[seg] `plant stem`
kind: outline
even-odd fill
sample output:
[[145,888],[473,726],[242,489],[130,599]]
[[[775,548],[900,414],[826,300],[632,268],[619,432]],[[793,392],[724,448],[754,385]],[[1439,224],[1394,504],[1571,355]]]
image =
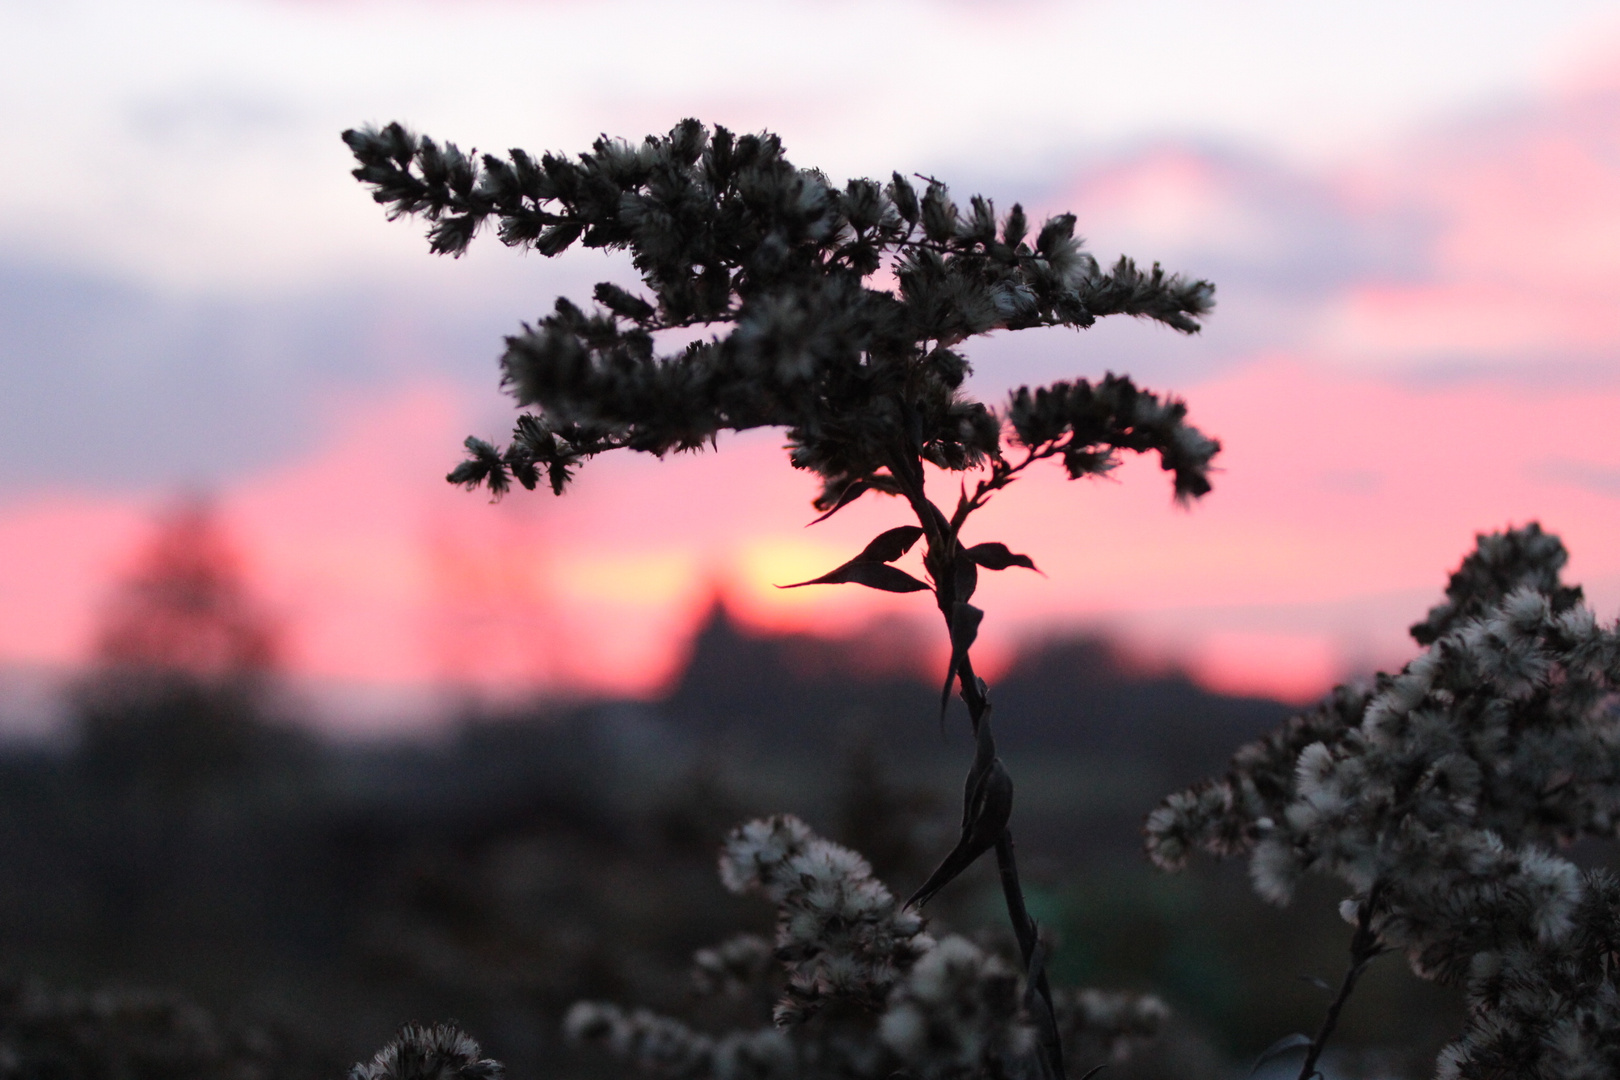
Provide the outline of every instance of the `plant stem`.
[[[1039,940],[1038,926],[1028,912],[1018,873],[1012,835],[1010,828],[1004,829],[995,846],[999,873],[1009,918],[1017,940],[1026,974],[1033,982],[1042,1007],[1034,1018],[1038,1027],[1043,1061],[1052,1077],[1062,1080],[1065,1076],[1061,1043],[1050,987],[1044,967],[1037,968],[1034,963]],[[963,658],[959,673],[960,695],[968,707],[975,735],[990,705],[969,658]]]
[[1334,1032],[1341,1011],[1362,974],[1372,960],[1384,952],[1385,948],[1372,925],[1378,900],[1383,890],[1383,882],[1376,882],[1360,905],[1357,926],[1350,945],[1351,961],[1336,996],[1329,1006],[1318,1031],[1311,1043],[1297,1080],[1310,1080],[1316,1073],[1316,1065],[1328,1040]]
[[997,841],[996,854],[1005,901],[1020,948],[1026,970],[1030,975],[1043,1008],[1035,1018],[1040,1029],[1042,1049],[1052,1075],[1060,1079],[1065,1076],[1060,1035],[1057,1029],[1055,1013],[1049,982],[1043,965],[1037,970],[1032,965],[1039,940],[1037,924],[1028,913],[1018,876],[1015,858],[1015,848],[1010,829],[1006,829]]
[[[1017,940],[1027,976],[1033,982],[1042,1007],[1034,1018],[1039,1029],[1042,1062],[1048,1075],[1056,1080],[1065,1078],[1061,1045],[1049,983],[1044,968],[1034,965],[1039,939],[1038,926],[1028,912],[1018,875],[1011,831],[1005,828],[996,843],[997,862],[1009,918]],[[954,564],[961,520],[951,521],[925,496],[922,463],[915,455],[905,453],[891,462],[891,469],[928,539],[927,563],[935,579],[935,598],[949,629],[956,598]],[[969,712],[973,732],[976,737],[989,709],[989,700],[968,656],[963,657],[958,668],[959,693]]]

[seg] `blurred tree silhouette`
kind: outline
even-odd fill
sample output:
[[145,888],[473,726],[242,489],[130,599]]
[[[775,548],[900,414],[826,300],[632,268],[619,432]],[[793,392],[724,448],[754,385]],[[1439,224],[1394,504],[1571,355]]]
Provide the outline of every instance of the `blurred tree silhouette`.
[[82,763],[100,790],[164,804],[189,805],[211,786],[240,778],[267,740],[264,693],[279,652],[273,621],[248,593],[239,559],[208,501],[193,498],[163,517],[152,542],[110,600],[96,644],[97,667],[73,692]]
[[76,765],[84,783],[94,928],[105,954],[132,959],[142,948],[157,949],[198,916],[186,885],[190,853],[200,850],[199,839],[254,810],[261,779],[272,773],[287,779],[299,740],[269,720],[267,691],[278,653],[274,623],[246,588],[241,564],[209,502],[196,498],[177,505],[159,521],[154,538],[110,599],[95,646],[96,664],[69,693],[77,740]]

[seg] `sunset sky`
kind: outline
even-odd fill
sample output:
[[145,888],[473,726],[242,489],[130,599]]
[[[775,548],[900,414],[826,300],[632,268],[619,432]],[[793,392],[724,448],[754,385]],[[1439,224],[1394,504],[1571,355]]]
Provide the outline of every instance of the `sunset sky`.
[[[875,619],[926,618],[925,602],[849,588],[774,590],[832,567],[902,517],[896,505],[872,499],[807,530],[814,481],[787,468],[775,431],[722,440],[719,452],[665,461],[625,455],[591,463],[566,498],[520,494],[497,505],[442,483],[466,433],[501,437],[512,415],[496,384],[501,334],[603,278],[629,282],[627,263],[582,251],[551,262],[483,241],[462,261],[431,258],[416,224],[390,223],[351,178],[342,128],[396,119],[466,147],[580,151],[600,132],[639,137],[687,117],[781,134],[794,161],[843,177],[918,171],[1044,213],[1074,210],[1092,251],[1106,262],[1122,252],[1217,282],[1217,310],[1195,340],[1144,323],[997,336],[973,348],[976,391],[993,402],[1019,384],[1114,370],[1188,399],[1193,421],[1225,444],[1213,495],[1181,511],[1154,462],[1135,462],[1108,481],[1068,483],[1055,471],[1019,485],[978,517],[971,540],[1000,539],[1033,556],[1048,576],[1009,570],[981,586],[990,666],[1027,640],[1079,628],[1112,632],[1146,660],[1182,664],[1210,686],[1305,700],[1339,678],[1409,657],[1404,629],[1432,604],[1477,531],[1538,519],[1570,545],[1571,569],[1606,620],[1620,611],[1620,26],[1613,3],[969,2],[490,0],[482,2],[0,0],[0,136],[11,152],[0,186],[0,690],[44,686],[87,657],[99,607],[151,532],[154,515],[186,493],[212,494],[286,640],[290,670],[341,726],[377,729],[452,686],[654,693],[669,678],[697,616],[718,589],[751,624],[850,634]],[[0,705],[0,726],[28,723],[20,689]]]

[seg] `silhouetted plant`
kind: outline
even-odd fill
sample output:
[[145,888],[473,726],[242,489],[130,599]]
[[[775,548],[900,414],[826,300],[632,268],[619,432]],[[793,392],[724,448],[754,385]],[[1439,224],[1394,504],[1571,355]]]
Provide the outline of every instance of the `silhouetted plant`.
[[[800,585],[851,583],[897,593],[932,592],[952,645],[940,710],[956,685],[967,705],[976,741],[958,846],[905,905],[919,907],[986,852],[995,849],[1011,921],[1037,1001],[1035,1029],[1045,1072],[1063,1075],[1052,996],[1042,967],[1039,931],[1024,906],[1008,824],[1014,787],[994,748],[989,695],[970,658],[984,612],[970,604],[980,570],[1035,569],[1033,560],[998,541],[968,542],[963,533],[972,515],[1037,461],[1057,458],[1071,477],[1104,475],[1128,452],[1156,452],[1181,501],[1204,495],[1217,443],[1186,423],[1183,403],[1139,389],[1123,375],[1018,389],[998,411],[968,397],[961,388],[971,369],[961,343],[988,332],[1046,326],[1089,327],[1099,317],[1129,313],[1191,334],[1212,304],[1213,286],[1120,260],[1106,272],[1083,250],[1072,215],[1054,216],[1034,230],[1021,205],[1002,217],[983,196],[960,209],[944,184],[927,177],[921,191],[897,172],[887,184],[859,178],[837,188],[821,172],[792,166],[775,135],[738,135],[689,120],[638,145],[602,138],[577,159],[512,151],[507,157],[471,154],[392,125],[343,133],[360,166],[354,172],[392,216],[426,217],[432,251],[459,255],[487,223],[505,244],[555,256],[573,245],[628,251],[645,293],[607,282],[596,285],[592,312],[559,297],[552,313],[506,339],[502,381],[525,411],[505,448],[469,437],[469,457],[448,479],[500,495],[514,483],[562,492],[576,467],[598,453],[623,447],[660,455],[714,444],[721,432],[769,426],[786,429],[792,463],[822,480],[814,505],[824,519],[869,492],[899,497],[916,522],[888,529],[845,564]],[[948,513],[928,496],[926,467],[974,474]],[[659,333],[713,329],[673,353],[659,354]],[[893,565],[922,540],[925,581]],[[893,274],[893,289],[878,287],[882,270]]]
[[1147,820],[1147,850],[1159,866],[1175,870],[1196,849],[1220,856],[1248,854],[1254,886],[1269,901],[1286,903],[1302,873],[1334,875],[1352,891],[1340,911],[1354,926],[1350,966],[1315,1037],[1292,1036],[1275,1049],[1304,1048],[1301,1080],[1312,1075],[1341,1010],[1365,967],[1382,952],[1401,949],[1418,976],[1467,987],[1469,1028],[1440,1055],[1441,1078],[1529,1077],[1553,1080],[1620,1075],[1620,887],[1604,872],[1585,872],[1550,849],[1586,836],[1613,837],[1620,822],[1620,627],[1600,625],[1576,588],[1558,580],[1567,556],[1561,541],[1534,525],[1485,536],[1452,576],[1446,598],[1411,633],[1427,649],[1396,675],[1380,674],[1370,688],[1338,687],[1323,704],[1238,752],[1227,775],[1171,796]]

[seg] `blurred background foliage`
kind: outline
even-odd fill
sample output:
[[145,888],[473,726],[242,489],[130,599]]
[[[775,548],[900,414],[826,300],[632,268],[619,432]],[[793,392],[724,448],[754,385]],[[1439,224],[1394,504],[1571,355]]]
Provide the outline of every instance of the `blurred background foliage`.
[[[951,843],[966,724],[954,713],[942,732],[919,646],[892,625],[842,640],[750,632],[716,600],[674,689],[661,701],[538,702],[499,710],[468,707],[434,739],[337,743],[318,740],[276,680],[277,626],[259,607],[206,503],[178,509],[106,608],[96,667],[69,688],[73,738],[55,745],[11,744],[0,759],[0,1073],[33,1076],[338,1076],[408,1020],[457,1019],[517,1076],[604,1075],[608,1064],[565,1049],[556,1026],[563,1009],[582,996],[636,1003],[710,1024],[737,1022],[724,1005],[695,1001],[687,978],[691,952],[742,930],[769,931],[770,911],[724,893],[714,874],[722,834],[752,814],[790,810],[866,856],[897,891],[910,891]],[[1140,820],[1163,794],[1221,769],[1232,750],[1288,715],[1279,702],[1214,695],[1174,671],[1142,671],[1104,640],[1071,637],[1029,646],[994,687],[1008,766],[1020,776],[1019,837],[1033,912],[1059,942],[1050,969],[1058,983],[1157,991],[1175,1010],[1173,1061],[1242,1062],[1286,1031],[1313,1028],[1324,997],[1304,976],[1338,977],[1348,934],[1324,885],[1281,912],[1255,900],[1239,865],[1161,876],[1139,854]],[[1452,997],[1388,962],[1375,969],[1345,1017],[1340,1068],[1399,1068],[1415,1076],[1460,1022]],[[929,908],[936,927],[990,936],[1003,924],[992,869],[980,866]],[[1123,1075],[1155,1075],[1152,1054]]]

